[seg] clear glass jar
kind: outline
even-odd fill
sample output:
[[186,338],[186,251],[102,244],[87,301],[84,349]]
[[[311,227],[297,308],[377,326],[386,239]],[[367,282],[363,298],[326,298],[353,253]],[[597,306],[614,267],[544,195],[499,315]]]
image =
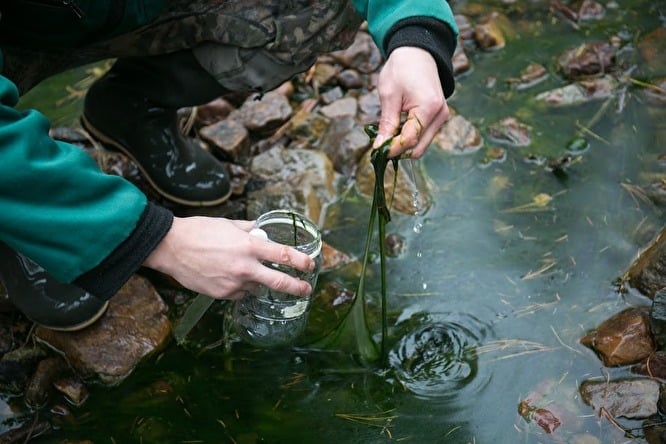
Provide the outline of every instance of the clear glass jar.
[[[242,299],[234,303],[233,312],[234,329],[243,341],[259,347],[268,348],[289,345],[304,332],[311,303],[311,296],[296,296],[276,291],[260,284],[256,289],[247,292]],[[312,221],[300,214],[286,210],[274,210],[257,217],[254,229],[262,229],[270,241],[288,245],[310,256],[315,262],[315,269],[310,272],[303,272],[287,266],[273,263],[264,264],[290,275],[309,282],[314,292],[322,261],[321,254],[322,242],[320,230]]]

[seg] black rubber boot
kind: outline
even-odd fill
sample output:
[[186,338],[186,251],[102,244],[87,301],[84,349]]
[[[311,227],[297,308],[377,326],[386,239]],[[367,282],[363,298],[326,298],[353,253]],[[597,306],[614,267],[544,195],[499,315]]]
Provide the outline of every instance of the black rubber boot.
[[189,50],[158,56],[122,58],[117,60],[110,71],[92,85],[86,96],[82,121],[84,128],[107,149],[122,152],[133,160],[156,191],[169,200],[183,205],[198,206],[218,205],[228,199],[231,189],[228,173],[224,165],[211,154],[183,136],[178,126],[177,115],[178,108],[203,104],[228,92],[211,76],[201,66]]
[[6,289],[8,300],[30,320],[46,328],[63,331],[74,331],[82,329],[97,321],[104,313],[108,306],[108,302],[97,298],[84,290],[73,285],[60,282],[31,260],[13,250],[4,243],[0,243],[0,277]]

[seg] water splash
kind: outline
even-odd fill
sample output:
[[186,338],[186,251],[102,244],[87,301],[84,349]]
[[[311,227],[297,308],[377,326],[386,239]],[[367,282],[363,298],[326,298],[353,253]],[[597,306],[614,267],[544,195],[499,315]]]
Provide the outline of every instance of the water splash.
[[463,389],[475,391],[484,386],[487,378],[479,377],[478,358],[476,348],[486,336],[488,328],[477,319],[469,315],[457,316],[450,314],[437,317],[429,315],[422,320],[417,327],[405,334],[389,353],[389,364],[396,378],[405,389],[420,397],[429,398],[453,398]]
[[[423,197],[419,190],[418,183],[416,179],[416,175],[414,170],[417,160],[411,158],[406,164],[406,170],[409,175],[410,179],[414,186],[412,197],[413,212],[414,220],[412,228],[413,232],[419,235],[423,232],[424,227],[423,218],[424,210],[425,206],[423,201]],[[428,285],[421,271],[423,269],[418,262],[417,267],[416,277],[421,283],[422,290],[427,291]],[[416,258],[420,260],[423,256],[421,248],[421,241],[420,236],[418,236],[414,241],[416,248]]]

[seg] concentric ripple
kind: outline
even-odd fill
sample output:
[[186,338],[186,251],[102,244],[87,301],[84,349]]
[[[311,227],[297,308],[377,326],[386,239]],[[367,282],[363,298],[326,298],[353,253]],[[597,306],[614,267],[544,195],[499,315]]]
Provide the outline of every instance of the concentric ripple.
[[417,328],[404,335],[389,353],[389,363],[401,385],[416,395],[429,398],[455,397],[463,387],[468,387],[474,381],[476,386],[485,385],[478,376],[478,359],[475,349],[485,335],[486,329],[478,320],[470,316],[437,319],[427,316],[424,322]]

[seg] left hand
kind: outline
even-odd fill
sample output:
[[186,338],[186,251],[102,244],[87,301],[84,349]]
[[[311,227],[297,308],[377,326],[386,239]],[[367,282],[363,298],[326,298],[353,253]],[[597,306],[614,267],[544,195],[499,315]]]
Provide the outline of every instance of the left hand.
[[[425,152],[436,133],[449,117],[449,111],[441,85],[435,61],[428,51],[415,47],[399,47],[392,51],[380,74],[378,88],[382,110],[379,122],[378,132],[373,148],[377,148],[390,137],[394,137],[390,149],[390,158],[406,153],[412,158],[420,158]],[[403,111],[408,113],[399,135],[396,133],[401,123],[401,115]]]

